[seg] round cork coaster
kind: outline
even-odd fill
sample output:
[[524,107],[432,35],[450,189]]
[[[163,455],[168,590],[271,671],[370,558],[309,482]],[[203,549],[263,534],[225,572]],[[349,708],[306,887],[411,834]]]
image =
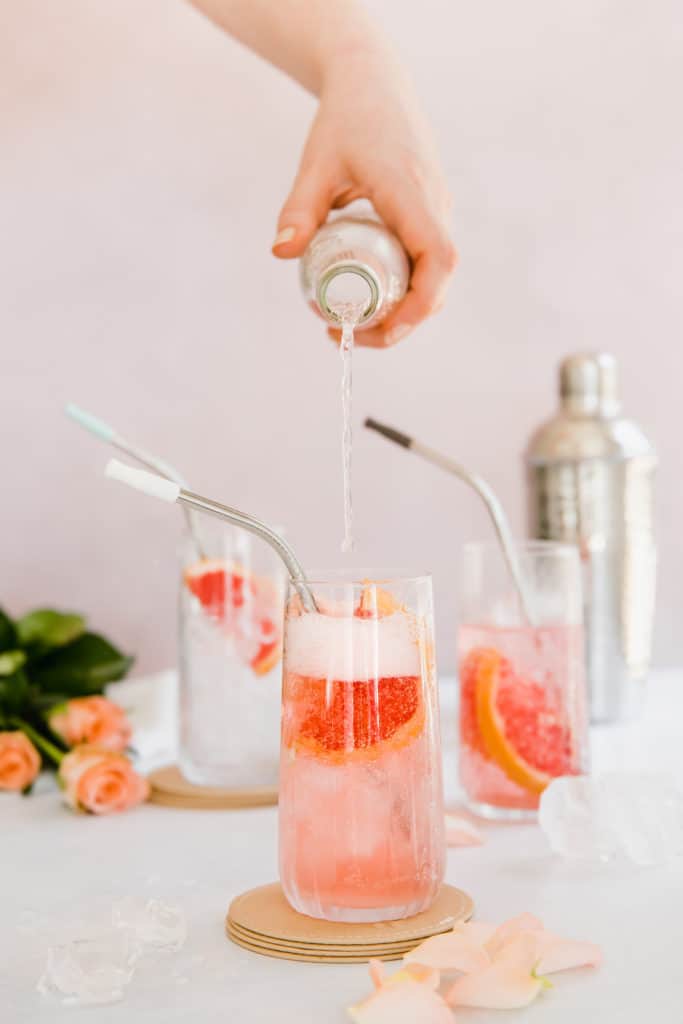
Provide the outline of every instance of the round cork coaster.
[[151,788],[149,801],[156,804],[171,807],[203,810],[224,809],[235,809],[268,806],[276,804],[278,799],[278,787],[244,787],[226,788],[196,785],[185,779],[177,765],[168,765],[153,772],[147,777]]
[[[245,930],[231,921],[226,921],[226,930],[229,934],[243,939],[248,943],[293,953],[301,951],[326,955],[348,955],[350,946],[341,944],[330,945],[312,943],[300,944],[267,937]],[[395,952],[400,955],[413,947],[413,943],[404,941],[396,943],[372,944],[362,944],[362,950],[370,956],[383,953]]]
[[225,932],[234,943],[249,951],[260,955],[293,961],[331,965],[342,964],[361,964],[366,963],[371,959],[378,959],[386,962],[400,960],[412,946],[400,951],[359,952],[354,954],[350,950],[345,954],[335,954],[331,955],[295,950],[272,949],[266,946],[249,943],[240,936],[235,935],[228,926]]
[[243,947],[268,956],[313,962],[362,963],[371,958],[396,959],[428,937],[452,929],[454,925],[471,918],[474,907],[471,898],[460,890],[448,885],[443,885],[430,909],[412,917],[396,921],[367,924],[350,924],[318,920],[298,913],[288,905],[279,882],[251,890],[235,898],[228,909],[225,931],[231,940]]

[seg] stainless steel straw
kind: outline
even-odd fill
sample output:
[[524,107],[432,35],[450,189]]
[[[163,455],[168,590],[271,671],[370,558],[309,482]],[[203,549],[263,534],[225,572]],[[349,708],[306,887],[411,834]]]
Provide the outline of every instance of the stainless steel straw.
[[316,603],[298,559],[285,540],[266,524],[250,515],[184,489],[177,483],[142,470],[135,469],[115,459],[110,459],[105,468],[105,475],[149,495],[170,503],[179,503],[186,508],[206,513],[230,522],[262,538],[273,548],[283,561],[306,610],[317,611]]
[[514,542],[507,518],[503,508],[495,493],[487,482],[480,477],[471,473],[459,463],[395,429],[382,424],[371,418],[366,418],[365,427],[374,430],[395,443],[412,451],[444,470],[454,475],[474,489],[485,503],[496,532],[526,620],[533,625],[535,621],[526,581],[522,572]]
[[[169,463],[128,440],[113,429],[108,423],[94,416],[73,403],[68,403],[65,408],[67,415],[95,436],[131,457],[144,466],[163,477],[185,487],[186,483],[181,474]],[[183,508],[183,512],[189,532],[199,557],[204,560],[207,556],[195,518],[189,508]]]

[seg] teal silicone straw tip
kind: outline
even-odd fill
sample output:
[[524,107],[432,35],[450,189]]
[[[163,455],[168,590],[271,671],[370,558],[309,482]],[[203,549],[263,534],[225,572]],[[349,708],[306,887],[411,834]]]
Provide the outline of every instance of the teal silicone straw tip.
[[106,442],[110,442],[114,436],[114,432],[112,428],[103,421],[85,411],[73,403],[68,403],[65,408],[66,414],[91,433]]

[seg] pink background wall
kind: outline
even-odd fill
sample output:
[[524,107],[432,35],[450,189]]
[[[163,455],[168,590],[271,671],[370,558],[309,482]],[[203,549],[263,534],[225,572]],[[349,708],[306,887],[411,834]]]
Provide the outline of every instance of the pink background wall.
[[[172,511],[102,479],[106,450],[63,418],[62,405],[72,399],[183,466],[195,488],[283,523],[308,564],[341,564],[339,366],[335,352],[299,297],[295,266],[279,264],[268,254],[276,215],[293,175],[314,102],[296,86],[220,34],[183,3],[166,0],[4,0],[0,52],[0,303],[2,356],[0,598],[15,613],[38,602],[83,609],[150,670],[174,661],[177,517]],[[661,449],[659,524],[662,559],[657,661],[683,661],[683,634],[674,628],[683,566],[680,466],[680,283],[683,254],[682,158],[680,121],[682,18],[676,1],[542,0],[459,2],[374,0],[371,5],[409,62],[437,131],[456,203],[456,237],[463,261],[445,311],[394,351],[357,354],[355,418],[372,413],[467,461],[495,485],[522,527],[521,452],[530,429],[554,407],[554,367],[562,354],[585,347],[608,346],[621,360],[624,400]],[[435,571],[441,665],[452,670],[460,544],[489,530],[473,497],[438,471],[358,430],[355,467],[358,563],[424,566]]]

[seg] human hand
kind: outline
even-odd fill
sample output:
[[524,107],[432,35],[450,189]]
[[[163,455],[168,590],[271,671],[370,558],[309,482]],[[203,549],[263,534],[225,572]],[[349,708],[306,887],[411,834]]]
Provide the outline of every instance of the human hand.
[[[356,332],[356,344],[379,348],[391,346],[407,335],[417,324],[441,308],[458,257],[448,231],[451,200],[430,133],[409,83],[390,54],[372,50],[342,54],[326,73],[320,93],[320,104],[304,149],[294,186],[280,213],[273,253],[280,258],[298,258],[331,209],[342,207],[358,197],[371,200],[378,214],[400,239],[412,262],[412,277],[407,295],[380,325]],[[327,332],[338,342],[340,332],[330,327]]]

